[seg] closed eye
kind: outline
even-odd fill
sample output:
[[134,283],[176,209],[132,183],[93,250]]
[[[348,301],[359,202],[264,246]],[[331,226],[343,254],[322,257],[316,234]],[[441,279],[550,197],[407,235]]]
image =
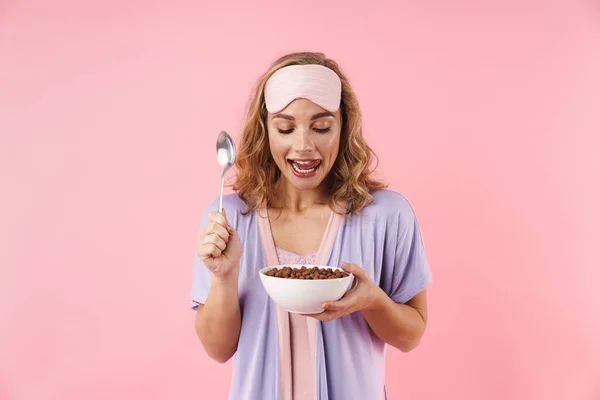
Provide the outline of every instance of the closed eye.
[[[314,131],[318,133],[323,134],[328,132],[332,129],[329,127],[327,128],[313,128]],[[291,128],[286,130],[281,129],[277,129],[280,134],[289,134],[293,132],[295,128]]]

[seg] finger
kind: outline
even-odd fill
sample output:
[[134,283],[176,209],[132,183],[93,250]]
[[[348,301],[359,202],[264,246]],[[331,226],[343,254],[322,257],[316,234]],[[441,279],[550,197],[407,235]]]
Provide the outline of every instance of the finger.
[[217,235],[219,237],[226,243],[229,241],[230,237],[230,233],[226,228],[219,224],[215,222],[211,222],[209,226],[207,227],[206,236],[213,234]]
[[229,222],[227,218],[226,210],[222,207],[222,213],[215,213],[217,214],[216,219],[219,223],[221,225],[231,234],[234,230],[232,226]]
[[211,220],[204,229],[202,233],[205,237],[206,236],[214,232],[217,232],[224,240],[228,241],[231,232],[228,227],[227,225],[224,225],[220,222],[213,220]]
[[219,257],[222,253],[221,249],[214,244],[212,243],[207,243],[200,246],[198,252],[198,254],[202,260],[210,257]]
[[333,320],[341,318],[350,314],[355,311],[351,308],[350,308],[340,311],[332,311],[331,314],[328,315],[328,318],[330,318],[330,320]]
[[355,304],[356,300],[355,296],[352,294],[350,294],[337,301],[327,302],[323,303],[322,307],[328,311],[343,311],[351,307]]
[[337,319],[349,314],[349,310],[345,310],[340,312],[334,311],[325,311],[321,313],[317,314],[301,314],[304,316],[313,318],[322,322],[329,322],[333,320]]
[[212,257],[212,250],[214,245],[210,244],[203,244],[198,247],[198,251],[197,252],[199,257],[203,260]]
[[219,257],[222,253],[221,249],[219,249],[216,245],[212,244],[208,244],[212,247],[210,255],[211,254],[212,257]]
[[230,223],[228,219],[226,214],[226,210],[224,209],[223,208],[223,212],[226,222],[226,227],[229,233],[234,233],[235,231],[233,227]]
[[324,311],[324,312],[316,314],[300,314],[303,316],[312,318],[318,320],[322,322],[328,322],[334,319],[332,317],[333,313],[331,312]]
[[220,236],[215,233],[214,233],[207,235],[205,238],[205,243],[208,243],[216,245],[221,251],[224,251],[226,247],[226,243]]
[[223,215],[225,219],[226,223],[226,226],[229,228],[231,228],[231,225],[228,219],[226,212],[226,211],[223,207]]
[[224,227],[228,226],[227,225],[227,221],[224,215],[220,213],[216,212],[209,212],[208,216],[208,220],[209,222],[213,222],[213,221]]
[[368,273],[363,269],[358,266],[358,265],[350,263],[346,263],[342,262],[341,264],[340,262],[340,267],[345,271],[351,273],[356,276],[360,279],[363,279],[368,278]]

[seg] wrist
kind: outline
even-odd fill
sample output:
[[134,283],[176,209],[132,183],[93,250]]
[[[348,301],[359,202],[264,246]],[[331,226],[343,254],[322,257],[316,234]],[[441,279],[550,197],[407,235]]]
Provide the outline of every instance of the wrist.
[[369,312],[375,313],[379,312],[387,306],[387,303],[390,299],[382,289],[374,284],[373,290],[368,298],[368,301],[364,311]]
[[225,273],[217,274],[213,273],[212,278],[213,282],[226,286],[234,284],[237,286],[239,275],[239,263],[233,268]]

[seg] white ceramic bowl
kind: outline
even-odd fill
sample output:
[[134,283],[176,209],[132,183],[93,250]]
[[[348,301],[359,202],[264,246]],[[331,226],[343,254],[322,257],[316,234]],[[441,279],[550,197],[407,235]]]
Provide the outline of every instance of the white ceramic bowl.
[[[342,278],[318,280],[309,280],[282,278],[268,276],[265,273],[273,268],[281,269],[285,265],[277,265],[263,268],[259,272],[260,279],[267,293],[273,301],[289,312],[303,314],[315,314],[323,312],[322,303],[328,301],[335,301],[340,299],[351,286],[353,275]],[[343,270],[337,267],[315,265],[320,268],[330,268],[333,270]],[[304,265],[298,265],[288,264],[287,267],[296,268],[302,267]],[[308,269],[316,266],[304,264]]]

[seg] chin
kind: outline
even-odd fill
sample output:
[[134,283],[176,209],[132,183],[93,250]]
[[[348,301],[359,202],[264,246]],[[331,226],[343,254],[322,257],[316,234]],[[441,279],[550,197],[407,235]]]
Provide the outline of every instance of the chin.
[[299,181],[299,179],[295,177],[291,177],[291,179],[288,178],[289,181],[296,189],[301,190],[312,190],[316,189],[322,185],[323,181],[324,180],[319,179],[315,179],[310,182],[311,181]]
[[297,190],[305,191],[314,190],[318,188],[323,184],[324,180],[317,176],[309,179],[303,178],[299,178],[293,175],[289,176],[288,174],[283,175],[287,181]]

